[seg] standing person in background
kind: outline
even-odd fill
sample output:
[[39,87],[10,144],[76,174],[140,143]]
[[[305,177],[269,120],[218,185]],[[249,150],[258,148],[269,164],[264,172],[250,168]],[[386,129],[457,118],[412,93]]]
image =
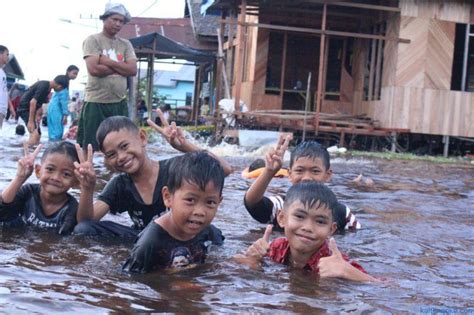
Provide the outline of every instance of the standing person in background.
[[92,143],[94,151],[100,150],[96,139],[96,132],[101,122],[110,116],[128,116],[127,95],[127,77],[136,75],[137,70],[135,53],[131,43],[127,40],[116,36],[125,23],[129,22],[131,18],[130,14],[122,4],[106,3],[105,12],[99,17],[103,22],[103,32],[88,36],[83,44],[83,51],[88,73],[88,80],[85,90],[84,104],[79,117],[77,141],[83,148]]
[[17,123],[19,118],[16,112],[19,105],[20,100],[26,89],[22,89],[20,85],[18,83],[14,83],[11,87],[9,93],[9,95],[10,101],[12,105],[9,112],[9,116],[7,112],[7,118],[6,116],[7,121],[10,117],[13,117]]
[[37,121],[37,114],[42,111],[42,104],[48,102],[48,96],[53,88],[56,93],[62,90],[68,85],[68,81],[66,75],[58,75],[51,81],[38,81],[29,88],[21,98],[17,113],[23,120],[27,124],[27,128],[30,134],[29,144],[32,145],[39,143],[41,132],[40,125]]
[[2,129],[3,121],[7,113],[9,107],[11,108],[12,106],[9,100],[7,84],[6,75],[3,69],[3,66],[8,63],[9,57],[9,51],[6,46],[0,45],[0,129]]
[[54,93],[52,98],[48,105],[47,114],[47,119],[48,133],[49,141],[58,141],[62,140],[64,129],[64,127],[67,123],[67,118],[69,115],[68,105],[69,97],[69,80],[73,80],[76,79],[79,71],[78,67],[74,65],[71,65],[66,69],[67,85],[64,89],[59,92]]
[[77,118],[77,106],[78,106],[76,97],[72,97],[70,102],[68,104],[68,110],[71,117],[71,126],[72,126],[74,122]]

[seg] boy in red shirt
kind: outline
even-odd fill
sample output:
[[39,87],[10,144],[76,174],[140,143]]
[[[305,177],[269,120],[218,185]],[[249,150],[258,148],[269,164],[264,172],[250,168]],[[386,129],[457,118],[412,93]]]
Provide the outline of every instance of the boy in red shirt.
[[285,237],[275,239],[270,244],[270,236],[272,232],[272,225],[268,226],[263,237],[250,246],[243,255],[239,255],[235,258],[240,262],[255,266],[266,256],[272,260],[299,269],[303,269],[313,272],[318,273],[320,277],[334,277],[357,281],[376,281],[376,279],[367,274],[363,268],[356,262],[352,261],[344,254],[339,251],[334,240],[330,238],[337,228],[336,224],[333,220],[334,211],[337,200],[331,190],[322,184],[312,181],[298,183],[291,187],[287,193],[283,210],[278,213],[277,218],[278,224],[284,228]]

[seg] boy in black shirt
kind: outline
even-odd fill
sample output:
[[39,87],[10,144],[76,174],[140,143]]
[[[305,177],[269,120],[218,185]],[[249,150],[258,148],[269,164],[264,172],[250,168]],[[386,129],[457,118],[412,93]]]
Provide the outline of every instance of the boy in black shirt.
[[[129,118],[121,116],[108,117],[101,124],[97,132],[97,141],[100,149],[104,154],[105,163],[115,170],[121,173],[113,177],[108,183],[91,208],[88,215],[89,221],[82,222],[75,228],[74,233],[84,235],[93,235],[116,236],[128,238],[135,238],[153,218],[166,210],[162,195],[162,191],[168,177],[169,165],[173,159],[158,161],[151,160],[147,155],[146,148],[148,138],[146,132],[138,128]],[[182,131],[173,122],[170,126],[163,117],[163,128],[148,120],[149,125],[162,134],[173,147],[182,152],[191,152],[201,150],[197,146],[187,141]],[[109,212],[114,213],[128,212],[133,223],[132,227],[125,226],[111,221],[98,221]],[[227,162],[216,157],[224,169],[226,175],[230,173],[232,169]],[[158,110],[158,114],[162,118],[162,113]]]
[[[35,159],[43,145],[39,145],[33,153],[29,155],[27,145],[25,149],[25,156],[19,160],[16,176],[0,194],[0,225],[8,227],[17,227],[27,225],[48,229],[53,229],[60,234],[70,234],[77,222],[81,220],[82,204],[78,205],[77,200],[66,191],[79,184],[83,187],[83,182],[76,179],[74,163],[80,162],[75,146],[68,142],[61,141],[50,145],[45,151],[41,160],[41,164],[34,165]],[[23,184],[31,175],[34,169],[40,184]]]
[[178,157],[170,162],[169,176],[167,181],[167,185],[163,188],[162,193],[165,204],[170,210],[153,220],[140,234],[129,257],[123,267],[127,271],[144,273],[161,268],[180,268],[187,267],[195,263],[203,263],[209,248],[211,244],[222,245],[224,238],[219,230],[211,224],[222,198],[222,192],[224,181],[224,171],[217,160],[205,151],[188,153]]
[[39,81],[32,85],[23,95],[20,100],[19,106],[17,110],[17,115],[22,118],[25,123],[30,134],[30,144],[37,144],[38,140],[33,139],[39,139],[38,134],[41,134],[40,128],[36,121],[36,113],[42,106],[42,104],[48,102],[48,96],[53,88],[56,93],[68,87],[68,78],[64,75],[58,75],[51,81]]

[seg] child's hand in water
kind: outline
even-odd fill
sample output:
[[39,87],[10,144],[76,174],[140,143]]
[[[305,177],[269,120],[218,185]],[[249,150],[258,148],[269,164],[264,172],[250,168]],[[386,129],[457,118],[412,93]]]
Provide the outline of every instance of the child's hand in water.
[[239,254],[233,257],[238,262],[247,265],[253,269],[257,269],[261,262],[263,258],[267,253],[269,249],[270,237],[272,233],[273,225],[268,225],[264,233],[263,237],[259,239],[248,248],[244,254]]
[[279,140],[276,147],[266,154],[265,161],[265,165],[266,169],[271,171],[275,173],[279,171],[282,167],[284,155],[288,147],[289,143],[291,139],[291,135],[280,135]]
[[263,258],[267,253],[269,249],[270,243],[270,237],[272,233],[273,226],[271,225],[267,225],[266,229],[262,238],[259,239],[249,247],[245,253],[245,256],[252,258],[256,260],[261,261]]
[[31,176],[32,173],[34,168],[34,164],[35,160],[41,149],[43,145],[41,144],[37,146],[33,153],[29,153],[29,146],[27,142],[25,142],[24,145],[24,157],[19,160],[18,162],[18,166],[16,176],[24,181]]
[[79,158],[79,162],[74,162],[75,169],[74,171],[75,175],[78,180],[80,184],[81,189],[86,190],[94,190],[96,181],[96,175],[95,171],[93,167],[93,157],[94,153],[91,144],[88,143],[87,152],[81,148],[79,144],[76,144],[76,150]]
[[324,257],[319,260],[318,266],[319,270],[319,274],[321,278],[328,277],[343,277],[345,268],[350,264],[343,258],[342,254],[339,250],[334,239],[335,238],[331,238],[329,242],[329,248],[332,253],[330,257]]
[[177,127],[175,122],[171,122],[171,126],[164,116],[161,110],[157,109],[156,111],[162,123],[163,127],[156,125],[152,120],[148,119],[147,122],[149,126],[150,126],[161,134],[173,148],[182,152],[190,151],[188,147],[189,145],[186,140],[184,134],[183,130],[181,128]]
[[333,237],[329,242],[329,248],[332,254],[328,257],[324,257],[320,259],[318,264],[319,274],[321,278],[334,278],[334,277],[347,279],[349,280],[365,282],[379,282],[379,280],[363,272],[355,267],[350,263],[344,259],[343,254],[339,250]]

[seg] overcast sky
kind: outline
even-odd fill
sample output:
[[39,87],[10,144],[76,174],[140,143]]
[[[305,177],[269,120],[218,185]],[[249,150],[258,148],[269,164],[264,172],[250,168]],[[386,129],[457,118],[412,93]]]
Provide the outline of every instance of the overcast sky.
[[[39,0],[35,1],[27,0],[12,0],[2,4],[0,23],[0,44],[7,46],[10,52],[15,55],[25,75],[26,84],[31,84],[38,80],[50,80],[59,74],[64,74],[68,65],[75,64],[81,69],[77,80],[71,82],[71,90],[84,89],[80,82],[85,82],[86,69],[82,56],[82,41],[90,34],[101,31],[103,22],[97,19],[104,11],[106,0]],[[124,4],[132,16],[168,18],[176,18],[183,17],[185,0],[123,0],[119,3]],[[109,1],[115,3],[120,1]]]

